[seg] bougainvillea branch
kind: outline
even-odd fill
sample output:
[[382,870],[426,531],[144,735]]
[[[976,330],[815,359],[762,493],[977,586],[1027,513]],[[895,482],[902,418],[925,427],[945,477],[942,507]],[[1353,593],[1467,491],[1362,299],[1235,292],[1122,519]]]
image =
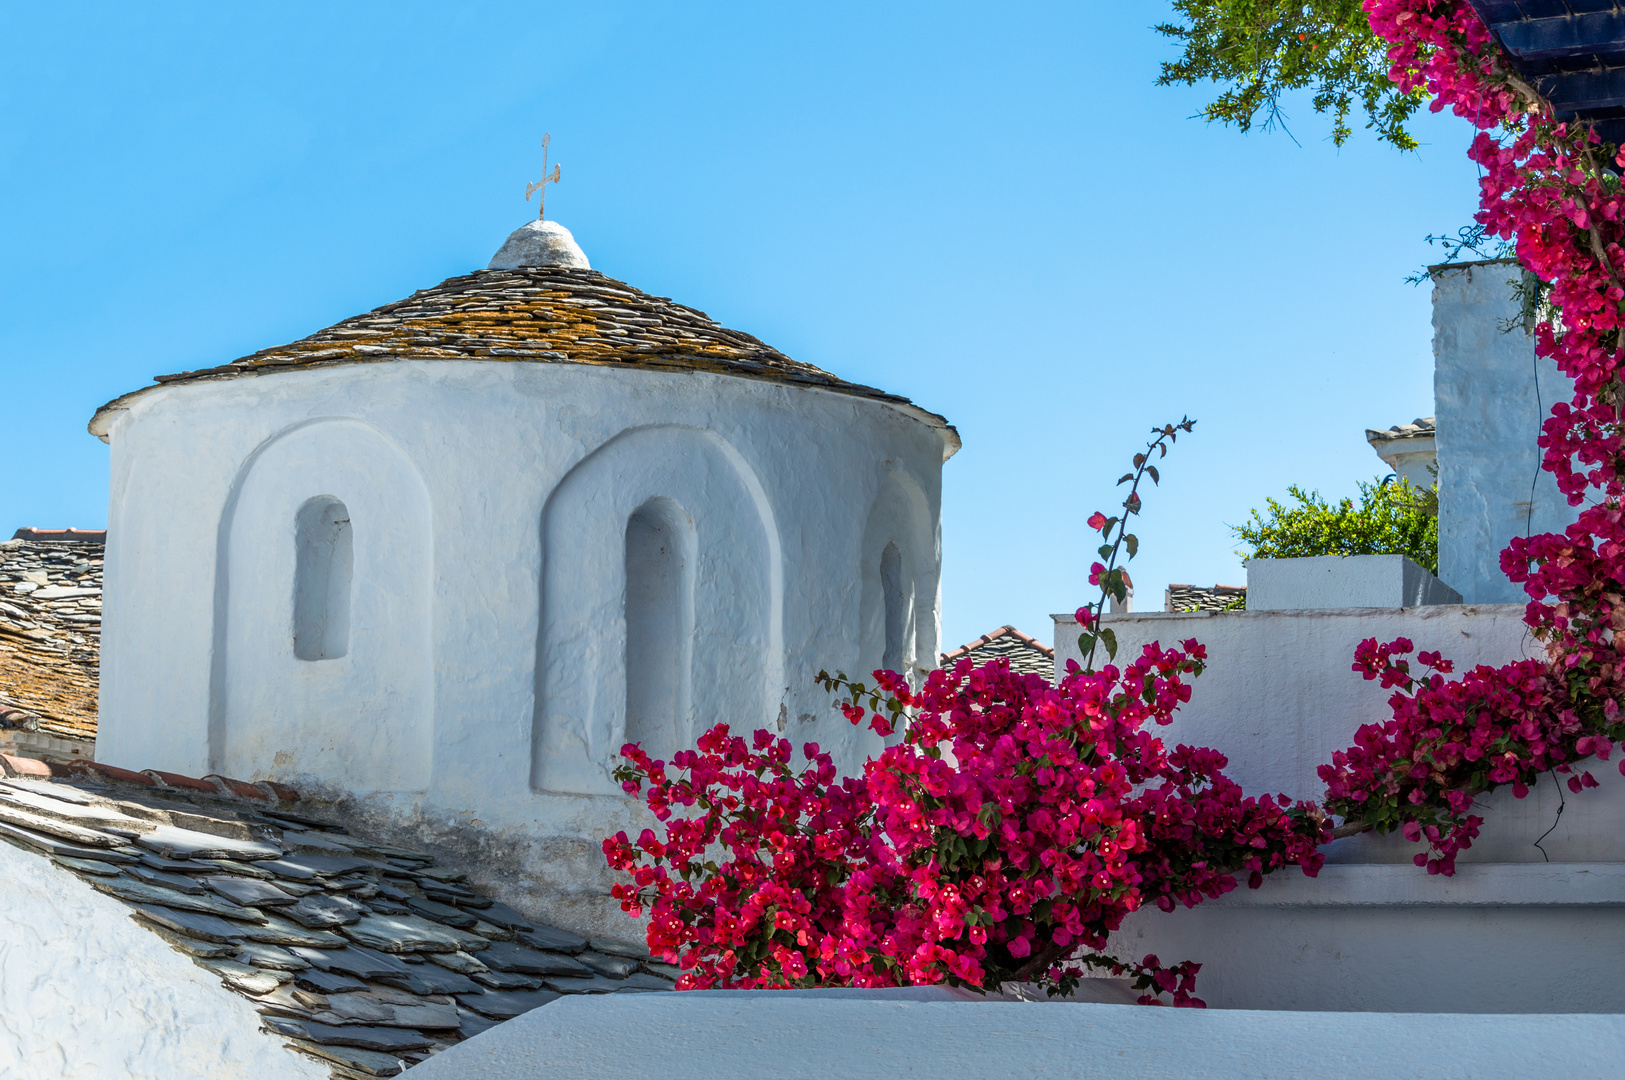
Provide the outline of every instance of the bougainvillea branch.
[[1134,455],[1131,471],[1120,478],[1116,485],[1130,484],[1129,491],[1122,504],[1123,517],[1108,516],[1097,510],[1086,522],[1090,529],[1100,533],[1104,540],[1097,553],[1104,562],[1095,562],[1090,566],[1089,584],[1100,588],[1099,597],[1094,603],[1078,610],[1077,618],[1080,629],[1079,645],[1084,670],[1093,670],[1097,647],[1105,646],[1108,659],[1116,659],[1117,645],[1114,631],[1099,624],[1099,617],[1105,613],[1109,599],[1123,603],[1128,596],[1129,579],[1118,563],[1120,555],[1128,562],[1138,553],[1138,537],[1127,531],[1130,518],[1139,514],[1143,503],[1138,488],[1147,475],[1154,484],[1160,484],[1160,474],[1152,459],[1163,460],[1181,432],[1190,433],[1196,422],[1185,416],[1180,422],[1154,429],[1145,450]]

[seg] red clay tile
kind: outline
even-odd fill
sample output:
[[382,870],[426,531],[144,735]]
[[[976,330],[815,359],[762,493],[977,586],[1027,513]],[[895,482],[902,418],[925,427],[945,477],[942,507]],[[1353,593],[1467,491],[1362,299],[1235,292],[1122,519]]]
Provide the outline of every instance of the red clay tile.
[[48,763],[34,759],[0,754],[0,767],[8,777],[49,778],[54,774]]
[[218,790],[214,785],[202,780],[182,775],[156,770],[141,770],[147,776],[172,788],[201,791],[215,794]]
[[271,781],[264,781],[261,786],[268,789],[279,801],[291,803],[299,801],[301,797],[298,791],[286,785]]
[[250,783],[214,774],[208,774],[205,779],[214,783],[221,792],[243,798],[252,799],[258,801],[271,801],[270,797],[264,790]]
[[94,761],[80,761],[71,763],[69,767],[80,773],[92,773],[106,779],[149,787],[155,785],[156,781],[145,774]]

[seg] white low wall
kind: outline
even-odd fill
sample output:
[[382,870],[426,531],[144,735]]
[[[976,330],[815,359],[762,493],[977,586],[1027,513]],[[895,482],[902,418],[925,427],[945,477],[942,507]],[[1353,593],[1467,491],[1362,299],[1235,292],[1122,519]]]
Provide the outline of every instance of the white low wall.
[[1625,1048],[1625,1016],[1466,1016],[1202,1011],[1112,1005],[969,1002],[941,992],[906,990],[855,992],[733,991],[564,998],[485,1032],[409,1070],[413,1080],[583,1080],[657,1073],[668,1080],[813,1077],[835,1080],[896,1076],[975,1080],[1004,1076],[1116,1080],[1414,1077],[1448,1080],[1547,1075],[1576,1080],[1617,1076]]
[[[1410,861],[1424,846],[1373,834],[1336,841],[1326,849],[1328,866],[1313,880],[1292,869],[1272,875],[1257,892],[1243,888],[1196,908],[1135,913],[1114,940],[1118,955],[1201,962],[1198,993],[1213,1006],[1228,1008],[1493,1012],[1625,1011],[1625,870],[1625,782],[1611,761],[1592,769],[1602,787],[1570,796],[1553,780],[1520,801],[1504,790],[1480,800],[1475,809],[1485,817],[1481,838],[1459,856],[1455,878],[1430,877]],[[1390,717],[1389,692],[1351,670],[1354,648],[1364,638],[1410,637],[1418,649],[1438,649],[1462,671],[1478,663],[1499,664],[1521,657],[1531,645],[1521,621],[1522,605],[1444,606],[1401,609],[1121,615],[1104,619],[1119,637],[1119,658],[1132,657],[1153,640],[1169,646],[1194,637],[1207,647],[1210,663],[1172,724],[1158,732],[1166,743],[1210,746],[1229,756],[1228,774],[1251,794],[1279,793],[1319,802],[1325,793],[1315,769],[1351,743],[1357,727]],[[1070,616],[1056,616],[1057,670],[1078,657],[1077,628]]]
[[1247,564],[1247,611],[1390,607],[1394,608],[1462,603],[1462,596],[1408,556],[1393,555],[1319,556],[1283,559],[1250,559]]
[[329,1070],[284,1048],[281,1040],[263,1032],[254,1006],[132,919],[128,905],[98,892],[41,857],[0,842],[0,1080],[209,1080],[226,1076],[272,1080],[326,1080]]

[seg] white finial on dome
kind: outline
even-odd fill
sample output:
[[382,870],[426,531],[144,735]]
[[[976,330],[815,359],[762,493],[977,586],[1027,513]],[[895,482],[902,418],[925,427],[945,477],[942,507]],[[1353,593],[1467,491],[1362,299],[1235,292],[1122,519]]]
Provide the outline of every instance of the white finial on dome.
[[528,222],[511,234],[490,262],[487,269],[498,270],[526,267],[559,267],[591,269],[587,257],[574,240],[570,231],[557,222],[537,220]]

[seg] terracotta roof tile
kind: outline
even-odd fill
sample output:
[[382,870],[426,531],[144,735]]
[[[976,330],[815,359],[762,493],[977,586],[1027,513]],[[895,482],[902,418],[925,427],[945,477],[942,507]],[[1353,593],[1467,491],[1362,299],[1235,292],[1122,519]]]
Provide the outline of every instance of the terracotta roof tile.
[[1005,625],[959,648],[941,655],[939,667],[948,668],[962,658],[969,657],[976,667],[1002,657],[1009,660],[1012,670],[1018,673],[1040,675],[1050,682],[1054,680],[1054,650],[1009,625]]

